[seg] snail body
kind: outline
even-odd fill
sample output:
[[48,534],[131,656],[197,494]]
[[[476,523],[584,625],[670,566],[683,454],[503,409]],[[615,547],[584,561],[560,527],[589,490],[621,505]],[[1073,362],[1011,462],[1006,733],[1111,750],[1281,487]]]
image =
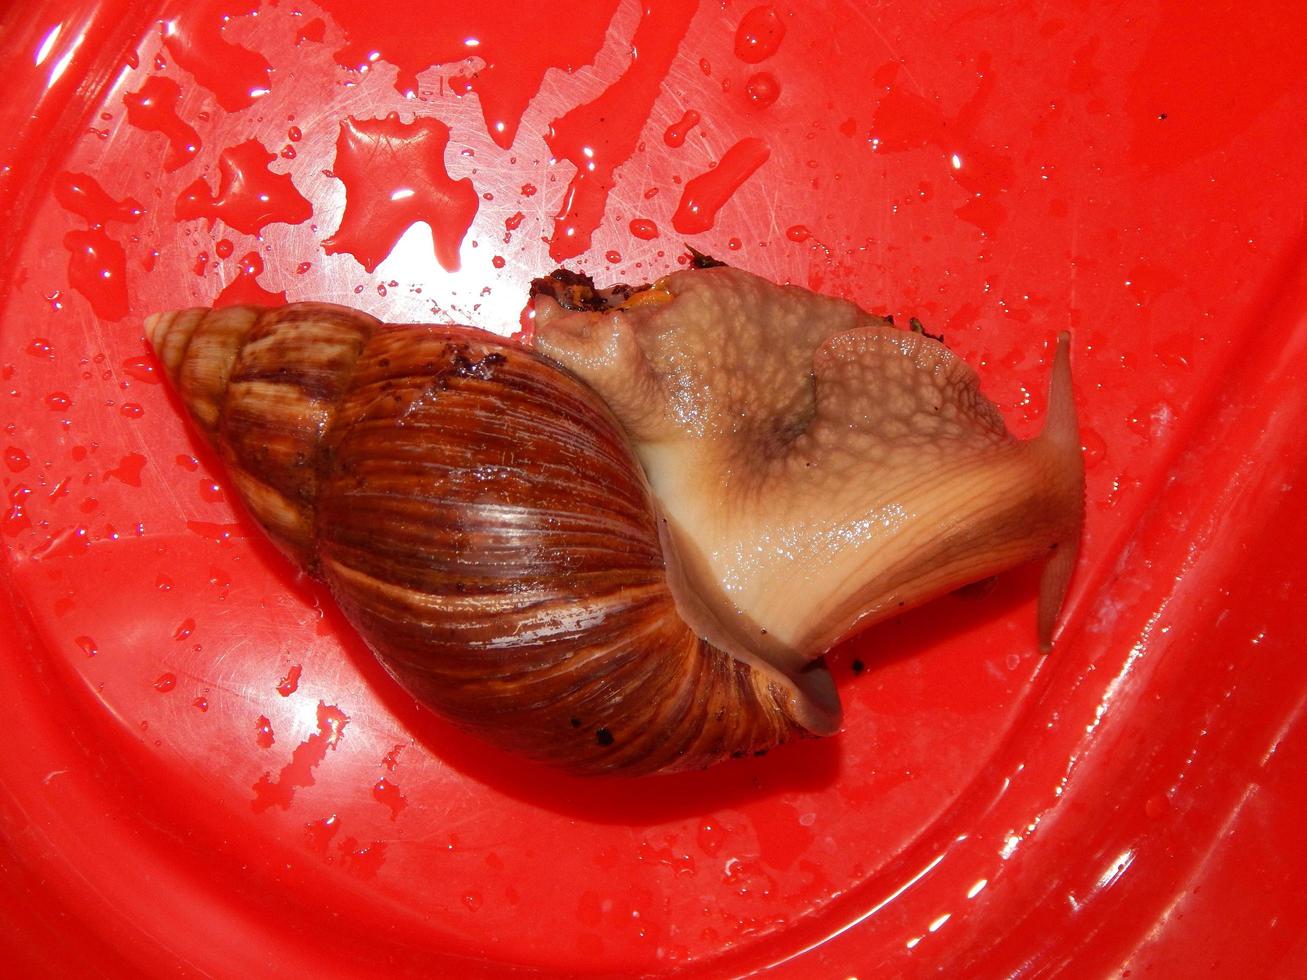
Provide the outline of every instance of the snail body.
[[[290,558],[328,586],[342,610],[393,676],[422,703],[496,745],[578,773],[648,774],[700,767],[840,727],[840,703],[820,655],[843,635],[941,592],[1050,551],[1039,618],[1047,639],[1073,563],[1081,494],[1065,349],[1060,352],[1047,437],[1024,444],[1010,437],[962,364],[933,341],[895,329],[837,300],[788,293],[737,270],[705,269],[680,273],[611,307],[539,297],[533,346],[461,326],[387,325],[361,312],[319,303],[181,311],[148,320],[150,340],[193,420],[218,451],[246,508]],[[931,504],[924,525],[885,519],[841,553],[836,546],[889,507],[880,488],[827,501],[838,515],[822,524],[810,507],[834,485],[830,459],[849,455],[854,479],[867,472],[859,430],[902,420],[866,408],[866,365],[890,377],[892,398],[912,400],[914,371],[927,378],[926,398],[953,398],[947,425],[909,427],[877,466],[934,439],[932,460],[960,517],[950,521]],[[705,337],[696,320],[695,292],[701,305],[756,294],[791,320],[808,312],[826,323],[791,346],[763,365],[766,403],[742,422],[723,424],[749,399],[738,370],[694,388],[676,369]],[[851,435],[842,450],[821,425],[832,396],[862,406],[840,424]],[[780,615],[771,609],[787,576],[802,607]],[[772,561],[745,555],[808,533]],[[759,459],[745,459],[758,424],[770,441]],[[913,475],[907,485],[924,501],[939,492]],[[813,599],[824,575],[836,584],[831,601]],[[714,500],[727,502],[737,519],[714,512]]]

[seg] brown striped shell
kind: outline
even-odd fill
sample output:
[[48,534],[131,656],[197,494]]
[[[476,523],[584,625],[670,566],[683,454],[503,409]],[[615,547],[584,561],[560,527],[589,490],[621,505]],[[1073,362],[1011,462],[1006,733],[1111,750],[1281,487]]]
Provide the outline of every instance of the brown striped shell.
[[151,318],[146,327],[170,378],[197,423],[221,455],[245,505],[280,547],[311,574],[326,582],[345,614],[397,680],[424,704],[492,743],[578,773],[652,773],[703,767],[730,756],[756,753],[803,734],[830,734],[839,726],[839,704],[824,668],[788,675],[745,653],[727,654],[688,627],[668,582],[668,559],[644,475],[619,425],[594,391],[544,356],[472,328],[384,324],[360,312],[326,304],[300,303],[277,309],[189,310]]

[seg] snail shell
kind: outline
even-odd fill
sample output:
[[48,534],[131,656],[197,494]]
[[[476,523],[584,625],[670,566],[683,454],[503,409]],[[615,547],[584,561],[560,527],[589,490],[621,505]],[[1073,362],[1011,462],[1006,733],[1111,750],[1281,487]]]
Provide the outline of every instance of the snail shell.
[[328,585],[342,610],[393,676],[420,701],[489,742],[577,773],[645,774],[697,768],[840,727],[839,699],[820,655],[844,636],[953,588],[1031,559],[1047,557],[1039,606],[1039,639],[1047,646],[1075,560],[1083,505],[1083,480],[1065,337],[1059,342],[1044,434],[1025,443],[1010,436],[970,369],[933,339],[895,328],[851,305],[724,267],[679,272],[640,292],[597,293],[584,277],[561,275],[537,283],[535,338],[525,345],[459,326],[387,325],[361,312],[326,304],[188,310],[149,318],[147,332],[182,401],[223,460],[247,509],[292,559]]
[[194,419],[221,456],[246,507],[286,554],[328,585],[343,611],[390,672],[422,703],[497,745],[579,773],[647,773],[704,767],[723,758],[761,751],[804,733],[831,734],[839,725],[839,707],[828,675],[817,669],[797,680],[758,660],[741,660],[714,647],[686,625],[668,588],[663,553],[645,478],[611,412],[591,389],[537,353],[471,328],[385,325],[364,313],[326,304],[301,303],[270,310],[248,307],[190,310],[153,317],[146,328],[173,384]]

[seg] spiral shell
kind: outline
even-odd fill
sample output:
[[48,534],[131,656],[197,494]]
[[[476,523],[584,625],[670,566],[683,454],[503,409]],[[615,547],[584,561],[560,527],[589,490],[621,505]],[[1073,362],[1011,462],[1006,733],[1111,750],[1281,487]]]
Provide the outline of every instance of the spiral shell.
[[146,327],[179,396],[226,464],[247,509],[287,554],[328,586],[345,614],[393,676],[423,704],[496,745],[578,773],[643,774],[704,767],[726,757],[758,753],[796,736],[832,733],[839,725],[839,705],[824,667],[794,677],[746,654],[719,649],[688,626],[671,589],[658,515],[639,464],[603,400],[571,373],[533,351],[468,327],[385,325],[360,312],[325,304],[299,303],[271,311],[250,307],[184,311],[152,317]]

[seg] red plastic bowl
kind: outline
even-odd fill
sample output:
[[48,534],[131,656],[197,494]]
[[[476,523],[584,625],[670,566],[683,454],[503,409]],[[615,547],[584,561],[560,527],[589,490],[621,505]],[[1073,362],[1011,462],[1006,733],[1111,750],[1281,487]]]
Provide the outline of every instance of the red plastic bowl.
[[[532,4],[182,3],[62,0],[11,6],[4,19],[0,392],[3,493],[0,934],[10,975],[480,975],[520,968],[579,975],[736,974],[774,966],[781,975],[1301,975],[1307,971],[1303,767],[1307,760],[1305,621],[1307,306],[1302,192],[1307,183],[1307,7],[1286,3],[782,4],[611,1],[545,9]],[[684,242],[757,272],[921,319],[973,365],[1019,435],[1039,427],[1051,337],[1071,328],[1088,472],[1088,522],[1082,563],[1055,653],[1036,654],[1029,570],[877,628],[832,656],[848,719],[841,735],[683,778],[577,781],[498,755],[416,708],[376,665],[317,588],[300,581],[236,508],[154,371],[140,323],[154,309],[262,298],[348,301],[391,320],[452,318],[507,333],[516,328],[528,279],[565,260],[602,278],[640,280],[676,266]]]

